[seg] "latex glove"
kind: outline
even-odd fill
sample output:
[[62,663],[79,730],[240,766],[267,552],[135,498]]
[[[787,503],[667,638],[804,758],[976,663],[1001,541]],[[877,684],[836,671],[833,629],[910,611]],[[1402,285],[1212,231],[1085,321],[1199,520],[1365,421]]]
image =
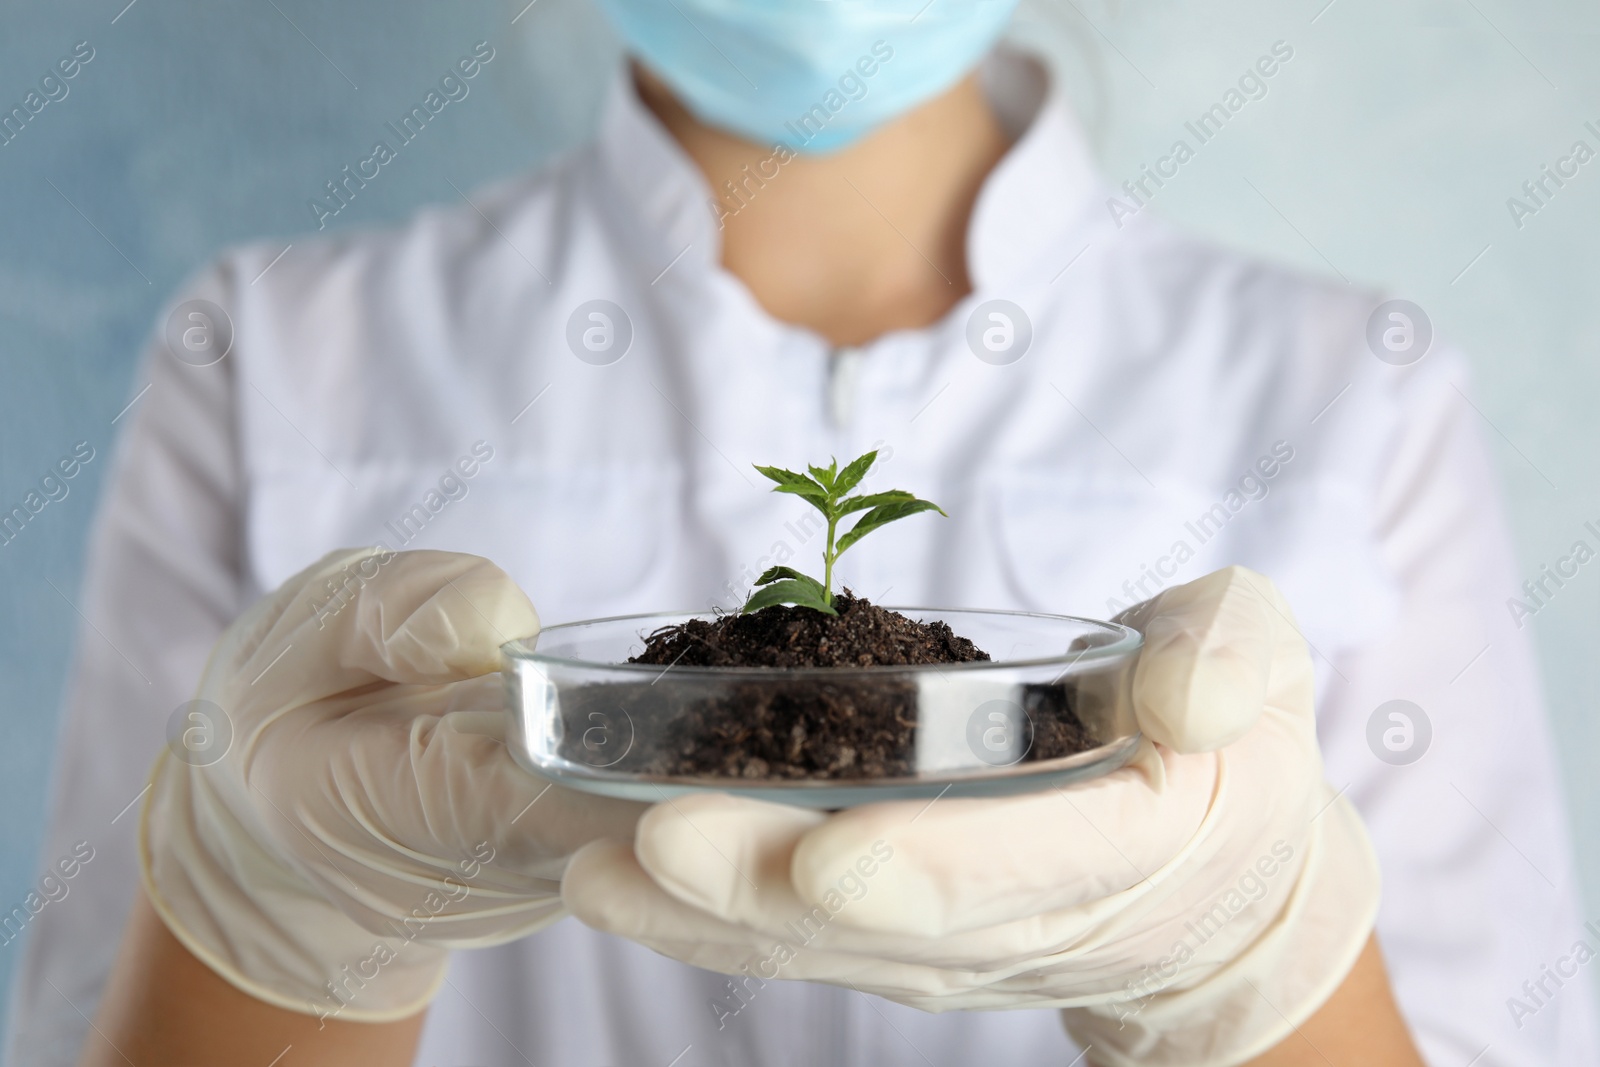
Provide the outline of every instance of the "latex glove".
[[575,855],[563,882],[563,898],[580,920],[695,965],[734,975],[719,1013],[733,1013],[773,977],[843,985],[927,1010],[1060,1007],[1073,1038],[1100,1064],[1237,1064],[1275,1045],[1320,1005],[1347,975],[1373,927],[1378,897],[1376,860],[1356,812],[1325,785],[1313,726],[1311,661],[1286,604],[1266,577],[1232,567],[1167,592],[1128,613],[1147,641],[1133,677],[1135,712],[1148,741],[1132,765],[1092,782],[1010,798],[890,802],[827,814],[712,793],[657,804],[639,821],[635,843],[595,842]]
[[497,649],[504,641],[537,633],[539,621],[525,594],[496,566],[473,555],[372,549],[333,553],[293,578],[230,625],[211,654],[197,696],[222,710],[196,705],[189,748],[176,743],[156,761],[141,826],[141,857],[147,894],[166,924],[187,948],[228,981],[257,998],[291,1010],[366,1022],[405,1017],[424,1007],[443,980],[448,948],[495,945],[531,933],[564,916],[558,882],[572,852],[607,833],[627,841],[644,806],[567,791],[516,766],[502,740],[506,720]]

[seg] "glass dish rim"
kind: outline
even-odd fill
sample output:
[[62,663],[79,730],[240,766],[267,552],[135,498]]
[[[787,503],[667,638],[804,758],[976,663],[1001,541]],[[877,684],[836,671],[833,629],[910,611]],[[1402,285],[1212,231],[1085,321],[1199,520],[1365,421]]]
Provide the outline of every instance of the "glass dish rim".
[[[945,664],[877,665],[865,667],[812,667],[802,668],[671,666],[663,668],[653,664],[611,663],[545,653],[527,647],[528,638],[515,638],[499,646],[504,659],[588,670],[619,671],[626,675],[663,674],[673,670],[700,679],[723,677],[743,679],[881,678],[893,673],[980,673],[988,671],[1056,666],[1070,668],[1124,658],[1142,650],[1143,634],[1125,624],[1082,616],[1001,609],[884,605],[887,611],[1003,616],[1078,623],[1121,635],[1114,642],[1067,654],[1016,660],[995,660]],[[707,616],[704,610],[679,610],[620,615],[572,621],[541,628],[534,640],[551,632],[609,623],[637,622],[642,620]]]

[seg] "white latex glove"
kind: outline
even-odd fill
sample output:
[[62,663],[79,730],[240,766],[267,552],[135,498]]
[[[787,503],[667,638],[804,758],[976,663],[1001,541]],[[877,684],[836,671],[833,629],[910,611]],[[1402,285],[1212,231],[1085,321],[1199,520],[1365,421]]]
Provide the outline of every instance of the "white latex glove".
[[222,710],[198,706],[187,738],[157,759],[140,832],[146,892],[168,927],[189,950],[228,981],[261,1000],[298,1012],[367,1022],[405,1017],[424,1007],[443,980],[448,948],[494,945],[529,934],[564,916],[558,884],[570,854],[601,834],[629,839],[643,805],[594,797],[554,786],[515,765],[502,740],[506,720],[497,649],[504,641],[536,634],[539,620],[524,593],[485,559],[460,554],[373,549],[333,553],[293,578],[230,625],[211,654],[197,697]]
[[1148,742],[1130,766],[1096,781],[1016,797],[879,803],[829,814],[711,793],[655,805],[639,822],[634,845],[598,840],[575,855],[563,880],[563,898],[580,920],[687,962],[730,975],[730,1011],[774,977],[843,985],[927,1010],[1060,1007],[1072,1035],[1098,1064],[1232,1065],[1282,1041],[1340,985],[1370,935],[1378,901],[1377,862],[1355,810],[1325,785],[1314,731],[1312,662],[1286,605],[1268,578],[1232,567],[1167,592],[1127,613],[1146,641],[1133,681],[1136,714]]

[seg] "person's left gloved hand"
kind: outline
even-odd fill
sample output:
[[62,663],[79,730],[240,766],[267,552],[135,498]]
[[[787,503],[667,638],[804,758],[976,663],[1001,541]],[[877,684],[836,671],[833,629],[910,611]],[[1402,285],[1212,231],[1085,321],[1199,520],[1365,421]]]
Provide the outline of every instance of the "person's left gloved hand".
[[491,561],[459,553],[360,549],[331,553],[255,604],[226,630],[212,651],[182,736],[156,760],[141,821],[141,858],[148,900],[174,936],[217,975],[257,999],[293,1011],[360,1022],[387,1022],[422,1011],[444,981],[448,949],[492,946],[528,935],[564,917],[558,883],[569,855],[596,836],[629,837],[644,805],[569,790],[517,766],[507,746],[500,645],[539,632],[538,615],[522,590]]
[[1269,1049],[1320,1006],[1347,974],[1371,932],[1379,893],[1375,860],[1355,810],[1325,785],[1315,737],[1309,652],[1271,581],[1239,567],[1167,591],[1130,614],[1147,641],[1134,675],[1134,705],[1147,744],[1130,766],[1096,781],[1009,798],[888,802],[828,814],[717,794],[694,795],[658,804],[640,820],[634,844],[596,840],[574,856],[563,880],[563,900],[579,919],[691,964],[733,975],[747,993],[771,979],[804,979],[850,987],[927,1010],[1059,1007],[1071,1034],[1102,1064],[1234,1065]]

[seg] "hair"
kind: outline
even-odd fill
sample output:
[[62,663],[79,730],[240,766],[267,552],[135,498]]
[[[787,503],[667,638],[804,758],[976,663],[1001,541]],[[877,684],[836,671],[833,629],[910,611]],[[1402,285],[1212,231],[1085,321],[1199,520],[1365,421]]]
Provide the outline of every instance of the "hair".
[[[1069,0],[1021,0],[1006,37],[1025,44],[1032,51],[1041,52],[1048,62],[1052,77],[1070,102],[1091,143],[1098,148],[1103,146],[1112,117],[1111,85],[1104,48],[1094,28]],[[1111,19],[1120,15],[1121,0],[1105,0]]]

